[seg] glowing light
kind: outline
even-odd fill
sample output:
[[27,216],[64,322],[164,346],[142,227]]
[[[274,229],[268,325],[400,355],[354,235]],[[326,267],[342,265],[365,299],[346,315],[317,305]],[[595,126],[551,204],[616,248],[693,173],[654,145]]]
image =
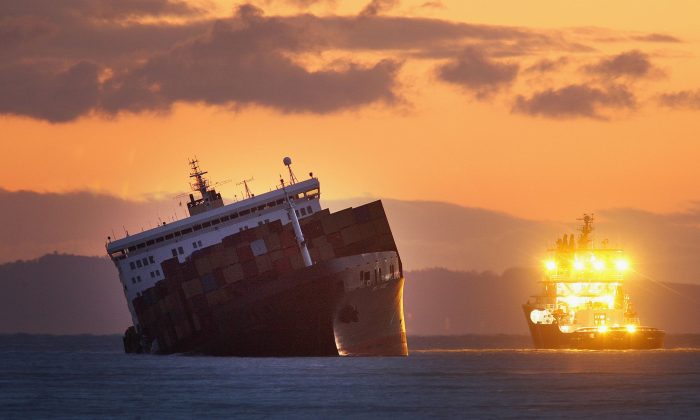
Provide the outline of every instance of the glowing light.
[[629,262],[625,260],[617,260],[615,264],[617,270],[620,271],[625,271],[629,269]]
[[597,330],[601,333],[606,333],[608,331],[608,327],[604,325],[600,325],[602,326],[598,326]]
[[636,332],[637,329],[635,325],[634,325],[631,324],[626,326],[626,330],[630,333],[632,333]]
[[552,260],[549,260],[545,262],[546,269],[549,271],[554,271],[557,267],[557,266],[556,262]]
[[602,271],[605,267],[604,261],[596,260],[593,262],[593,266],[596,271]]
[[575,260],[574,263],[574,269],[579,270],[583,270],[584,268],[584,264],[583,262],[579,260]]

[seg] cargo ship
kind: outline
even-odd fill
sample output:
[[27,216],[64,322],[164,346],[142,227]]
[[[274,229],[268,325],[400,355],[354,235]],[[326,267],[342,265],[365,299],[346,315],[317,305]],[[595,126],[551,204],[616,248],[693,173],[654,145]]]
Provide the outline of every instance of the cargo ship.
[[544,263],[544,275],[542,281],[542,291],[539,295],[533,296],[522,306],[535,349],[590,349],[594,350],[617,349],[655,349],[663,347],[665,331],[641,324],[630,298],[624,291],[625,276],[630,270],[630,265],[622,249],[609,248],[606,240],[598,248],[593,245],[592,237],[594,216],[586,214],[581,219],[582,223],[577,243],[573,235],[565,235],[556,241],[556,247],[549,250],[549,256]]
[[308,179],[299,181],[292,170],[290,158],[284,158],[290,177],[271,191],[255,196],[244,180],[245,194],[240,200],[225,205],[221,196],[209,182],[196,159],[190,161],[192,188],[187,205],[189,217],[118,239],[108,238],[106,250],[117,268],[133,323],[124,334],[125,352],[166,354],[179,353],[227,356],[405,356],[408,352],[403,307],[404,280],[401,260],[381,200],[332,213],[320,206],[320,181],[310,173]]

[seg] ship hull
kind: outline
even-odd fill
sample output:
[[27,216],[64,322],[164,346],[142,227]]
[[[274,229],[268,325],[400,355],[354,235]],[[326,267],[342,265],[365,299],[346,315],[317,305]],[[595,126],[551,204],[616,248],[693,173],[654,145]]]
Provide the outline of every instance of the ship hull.
[[533,323],[530,315],[532,311],[540,308],[532,305],[524,304],[523,309],[535,349],[578,349],[601,350],[626,350],[633,349],[638,350],[663,348],[665,335],[664,331],[655,328],[641,327],[631,332],[623,328],[613,329],[603,332],[598,331],[593,328],[582,329],[571,332],[562,332],[557,324],[539,324]]

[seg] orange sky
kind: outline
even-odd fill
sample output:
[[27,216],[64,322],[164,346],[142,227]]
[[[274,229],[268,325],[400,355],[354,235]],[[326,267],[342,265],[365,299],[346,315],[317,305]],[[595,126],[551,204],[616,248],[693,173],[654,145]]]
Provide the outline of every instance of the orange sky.
[[[328,114],[284,113],[264,106],[220,107],[193,102],[176,104],[170,113],[161,114],[150,112],[112,116],[93,113],[70,122],[52,123],[24,116],[0,115],[0,129],[5,159],[0,172],[0,187],[11,190],[60,191],[93,190],[136,199],[174,195],[187,189],[187,158],[196,155],[215,181],[229,178],[234,181],[220,188],[228,198],[239,192],[234,182],[254,176],[253,191],[264,192],[276,182],[283,156],[292,155],[297,176],[312,171],[321,178],[324,197],[331,199],[364,196],[443,201],[498,210],[531,218],[568,220],[582,212],[614,207],[633,207],[658,212],[683,210],[699,199],[700,110],[662,108],[654,98],[664,92],[700,89],[700,28],[697,24],[700,3],[693,1],[600,1],[578,2],[544,1],[443,1],[443,8],[420,8],[422,1],[405,1],[385,15],[429,17],[457,22],[512,26],[565,34],[568,39],[587,43],[595,49],[581,54],[565,70],[539,79],[524,76],[483,101],[437,78],[435,70],[445,58],[405,58],[398,77],[401,102],[393,105],[378,103]],[[607,111],[605,120],[582,117],[559,119],[510,112],[514,96],[583,81],[581,66],[630,50],[640,50],[649,56],[657,74],[629,82],[637,98],[636,108]],[[397,54],[393,51],[355,51],[331,50],[297,59],[310,65],[324,65],[340,57],[369,63]],[[629,37],[658,32],[682,39],[681,43],[597,42],[596,38]],[[368,1],[341,1],[332,6],[322,4],[307,11],[321,15],[357,13]],[[522,69],[542,58],[558,58],[566,53],[545,50],[531,56],[498,58],[503,62],[519,62]],[[259,1],[267,15],[297,13],[284,4]],[[236,2],[222,1],[213,14],[228,15]]]

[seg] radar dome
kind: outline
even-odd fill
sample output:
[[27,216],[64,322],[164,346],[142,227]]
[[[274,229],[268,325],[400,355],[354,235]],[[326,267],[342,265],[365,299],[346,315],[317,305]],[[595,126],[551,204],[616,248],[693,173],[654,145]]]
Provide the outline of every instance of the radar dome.
[[284,157],[283,162],[285,166],[290,166],[292,162],[291,158],[289,157]]

